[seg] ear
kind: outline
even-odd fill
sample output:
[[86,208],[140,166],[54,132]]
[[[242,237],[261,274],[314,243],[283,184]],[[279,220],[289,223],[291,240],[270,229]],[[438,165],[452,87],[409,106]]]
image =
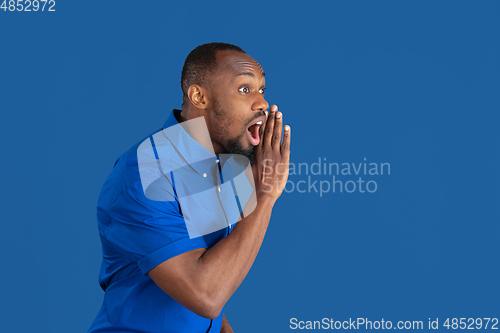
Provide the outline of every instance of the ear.
[[206,109],[209,101],[208,100],[208,91],[197,84],[194,84],[189,87],[188,92],[188,97],[192,105],[199,109]]

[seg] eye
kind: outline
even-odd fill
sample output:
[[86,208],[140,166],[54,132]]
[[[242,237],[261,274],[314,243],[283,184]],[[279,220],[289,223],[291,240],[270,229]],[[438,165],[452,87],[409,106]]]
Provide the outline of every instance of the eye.
[[250,89],[247,87],[245,86],[238,89],[238,90],[243,93],[245,93],[245,94],[250,92]]
[[260,90],[259,88],[259,93],[263,95],[265,94],[265,90],[267,90],[265,88],[261,88]]

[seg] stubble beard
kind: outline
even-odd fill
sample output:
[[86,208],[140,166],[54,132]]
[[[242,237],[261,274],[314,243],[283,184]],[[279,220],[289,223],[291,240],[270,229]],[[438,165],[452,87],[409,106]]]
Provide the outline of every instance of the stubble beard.
[[252,165],[256,163],[255,146],[251,145],[247,148],[243,147],[242,143],[248,133],[244,132],[235,138],[229,138],[228,128],[232,125],[234,121],[227,117],[228,112],[220,104],[216,98],[214,101],[214,113],[218,120],[218,124],[223,124],[219,132],[216,133],[216,142],[224,148],[226,154],[231,154],[236,163],[246,166],[248,159]]

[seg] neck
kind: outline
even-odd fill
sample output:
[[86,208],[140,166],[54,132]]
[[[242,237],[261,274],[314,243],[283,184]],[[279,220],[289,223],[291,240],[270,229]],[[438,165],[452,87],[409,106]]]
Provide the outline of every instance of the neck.
[[[204,112],[198,112],[198,109],[193,111],[189,108],[183,108],[177,119],[187,133],[196,141],[208,150],[212,152],[217,155],[221,155],[224,151],[223,147],[218,143],[213,141],[210,132],[210,123]],[[194,121],[186,122],[200,117],[204,117],[203,120],[205,121]]]

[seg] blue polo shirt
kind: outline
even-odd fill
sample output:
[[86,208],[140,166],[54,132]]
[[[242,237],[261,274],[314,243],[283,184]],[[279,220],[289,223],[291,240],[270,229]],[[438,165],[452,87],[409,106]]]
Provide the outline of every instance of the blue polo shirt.
[[[119,157],[100,194],[97,207],[98,226],[102,244],[103,258],[99,279],[100,286],[105,292],[102,307],[88,332],[220,332],[223,310],[217,319],[211,320],[198,316],[178,303],[156,285],[147,274],[151,269],[170,258],[198,248],[210,248],[230,233],[235,223],[242,218],[253,197],[251,181],[245,175],[245,166],[235,163],[232,157],[217,156],[199,143],[199,136],[209,141],[207,126],[197,131],[198,142],[186,131],[185,122],[179,124],[175,115],[180,110],[174,110],[164,125],[162,129],[141,141]],[[198,126],[204,118],[197,118]]]

